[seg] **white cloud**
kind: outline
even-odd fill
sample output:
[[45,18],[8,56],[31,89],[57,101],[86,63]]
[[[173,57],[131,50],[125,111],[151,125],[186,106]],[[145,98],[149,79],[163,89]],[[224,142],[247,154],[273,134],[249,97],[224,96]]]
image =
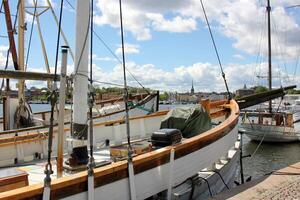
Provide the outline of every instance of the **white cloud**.
[[[130,44],[126,43],[125,45],[124,43],[124,48],[125,54],[139,54],[140,52],[139,45]],[[123,54],[122,53],[122,47],[120,46],[116,49],[115,53],[119,55]]]
[[[237,49],[253,55],[260,53],[266,55],[267,53],[266,25],[265,16],[266,14],[265,1],[253,0],[211,0],[209,1],[203,1],[210,22],[215,27],[213,31],[219,31],[227,37],[233,39],[233,46]],[[123,2],[123,6],[124,24],[125,30],[130,32],[135,36],[137,40],[148,40],[152,38],[152,31],[182,32],[190,32],[197,29],[197,20],[201,19],[204,23],[204,18],[201,6],[199,0],[166,0],[162,1],[156,0],[129,0]],[[296,16],[288,12],[287,6],[299,4],[299,0],[288,0],[284,1],[277,1],[272,2],[272,28],[273,55],[278,58],[295,59],[299,53],[299,43],[300,27],[296,20]],[[97,0],[98,13],[96,17],[96,23],[99,25],[109,25],[119,29],[119,8],[118,1],[112,0]],[[258,52],[260,48],[261,52]]]
[[[9,47],[5,45],[0,45],[0,63],[1,69],[4,69],[6,65],[7,57],[7,52]],[[8,69],[14,69],[12,59],[11,54],[9,54],[8,61]]]
[[[190,91],[192,79],[194,82],[195,91],[202,91],[209,92],[213,91],[220,92],[225,91],[224,81],[221,75],[219,66],[208,63],[198,63],[188,66],[181,66],[175,67],[170,71],[164,70],[157,67],[152,64],[139,65],[133,62],[128,62],[127,67],[132,74],[146,87],[159,90],[185,92]],[[226,74],[226,77],[230,91],[234,91],[240,88],[245,84],[249,87],[259,84],[267,83],[266,81],[262,83],[257,80],[255,72],[253,69],[256,68],[256,64],[245,64],[243,65],[232,64],[223,66]],[[94,70],[94,79],[100,81],[122,84],[123,77],[122,66],[118,64],[114,67],[112,71],[108,72],[103,71],[101,68],[95,65]],[[285,78],[288,74],[279,68],[273,68],[273,74],[276,75],[280,74],[281,78],[274,79],[273,87],[278,87],[292,84]],[[139,87],[136,81],[127,73],[128,81],[128,85]],[[267,63],[261,63],[261,75],[267,75]],[[299,77],[295,77],[296,80],[299,80]]]
[[[137,40],[148,40],[152,38],[151,31],[153,29],[158,31],[181,32],[188,32],[196,29],[196,23],[195,19],[189,17],[179,16],[170,19],[163,15],[170,12],[178,10],[181,6],[185,6],[190,1],[173,1],[169,0],[161,1],[156,0],[148,1],[143,0],[141,1],[136,1],[130,0],[122,3],[123,12],[124,29],[130,32],[135,36]],[[95,18],[95,23],[99,25],[109,25],[116,28],[120,27],[119,16],[119,6],[118,1],[104,0],[97,0],[97,7],[100,13]]]
[[239,54],[234,54],[233,57],[241,60],[245,59],[245,57],[243,55]]
[[96,61],[117,61],[117,59],[116,58],[108,57],[101,57],[95,54],[93,54],[93,60]]
[[190,32],[194,30],[196,30],[197,23],[195,19],[191,18],[184,18],[180,16],[177,16],[170,20],[164,18],[164,16],[160,14],[148,14],[147,17],[152,21],[151,23],[154,29],[158,31],[178,32]]
[[[190,90],[192,81],[193,79],[196,92],[210,92],[214,91],[219,92],[225,92],[225,87],[224,82],[218,65],[207,63],[196,63],[189,66],[177,66],[170,70],[166,70],[151,64],[140,65],[129,61],[126,65],[127,69],[146,87],[162,91],[169,91],[186,92]],[[256,75],[267,76],[267,63],[262,63],[258,66],[254,62],[249,64],[232,64],[224,65],[224,70],[230,91],[234,92],[236,90],[243,87],[244,83],[249,87],[257,85],[263,85],[267,86],[267,79],[258,79]],[[96,81],[119,84],[119,85],[123,85],[123,72],[122,65],[118,64],[110,71],[105,71],[96,64],[93,64],[93,79]],[[300,81],[300,76],[295,77],[288,73],[283,69],[279,67],[273,67],[273,86],[274,88],[282,86],[292,85]],[[46,87],[46,82],[27,81],[27,86]],[[131,75],[127,72],[128,85],[131,86],[140,87]],[[34,71],[45,72],[45,70],[33,68],[28,68],[28,71]],[[73,66],[69,65],[68,68],[68,74],[73,73]],[[100,86],[105,87],[110,86],[106,84]],[[52,66],[51,70],[53,74],[54,69]],[[60,67],[58,67],[58,72],[60,72]]]
[[[48,6],[49,5],[48,2],[49,1],[49,2],[52,6],[53,7],[57,6],[56,5],[55,1],[54,3],[53,0],[35,0],[36,1],[38,6]],[[25,4],[33,6],[34,4],[34,0],[28,0],[27,1],[27,3]]]

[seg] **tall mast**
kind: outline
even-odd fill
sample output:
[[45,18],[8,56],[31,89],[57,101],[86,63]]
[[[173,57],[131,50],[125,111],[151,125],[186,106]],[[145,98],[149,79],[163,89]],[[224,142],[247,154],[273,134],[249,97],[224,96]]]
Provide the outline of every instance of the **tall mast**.
[[[19,17],[18,24],[18,63],[19,69],[20,71],[24,71],[24,40],[25,22],[25,4],[24,0],[20,0],[19,7],[19,14],[18,19]],[[18,85],[18,94],[19,102],[21,99],[24,100],[24,80],[19,80]]]
[[69,162],[71,166],[86,164],[88,163],[88,156],[87,147],[86,143],[88,138],[88,127],[87,123],[88,119],[87,117],[88,107],[88,66],[89,62],[88,58],[89,54],[89,39],[90,7],[90,2],[87,0],[77,0],[76,21],[76,46],[74,68],[75,77],[74,79],[73,104],[74,108],[73,113],[73,131],[72,135],[73,141],[73,148],[71,156]]
[[[271,58],[272,54],[271,43],[271,20],[270,16],[271,12],[270,0],[267,0],[267,6],[268,22],[268,71],[268,76],[269,90],[272,90],[272,62]],[[269,103],[269,111],[271,114],[272,110],[272,100],[270,100]]]

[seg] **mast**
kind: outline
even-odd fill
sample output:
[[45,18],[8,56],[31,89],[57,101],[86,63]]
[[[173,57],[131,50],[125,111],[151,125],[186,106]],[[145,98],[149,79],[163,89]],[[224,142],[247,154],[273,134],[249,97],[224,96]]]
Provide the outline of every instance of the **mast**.
[[18,61],[16,47],[14,37],[14,31],[12,23],[10,10],[8,0],[4,0],[3,2],[3,6],[5,11],[5,15],[7,30],[8,35],[9,39],[9,51],[11,52],[14,65],[15,70],[18,70]]
[[[19,14],[18,19],[19,17],[18,24],[18,66],[20,71],[24,71],[24,41],[25,23],[25,4],[24,0],[20,0],[19,7]],[[24,100],[24,80],[19,80],[18,85],[18,96],[19,102],[25,101]]]
[[[268,17],[268,78],[269,90],[272,90],[272,62],[271,58],[272,54],[271,43],[271,16],[270,18],[271,11],[270,0],[267,0],[267,8],[266,6]],[[272,100],[270,100],[269,103],[269,111],[271,114],[272,110]]]
[[74,67],[74,71],[75,75],[74,81],[73,106],[74,104],[73,120],[73,131],[72,135],[73,143],[73,148],[71,156],[68,163],[72,166],[80,165],[88,163],[87,141],[88,133],[87,117],[88,107],[88,66],[89,62],[88,58],[89,50],[89,31],[90,15],[89,17],[90,9],[90,2],[86,0],[77,0],[76,23],[76,46]]

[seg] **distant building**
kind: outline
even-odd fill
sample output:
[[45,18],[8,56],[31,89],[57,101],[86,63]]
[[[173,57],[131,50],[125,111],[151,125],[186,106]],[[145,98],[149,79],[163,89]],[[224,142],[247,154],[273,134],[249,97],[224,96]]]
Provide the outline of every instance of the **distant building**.
[[194,90],[193,81],[192,79],[192,83],[191,94],[193,95],[194,94]]
[[247,89],[247,87],[245,83],[243,89],[240,89],[236,90],[236,96],[239,97],[240,97],[253,94],[255,93],[254,89]]

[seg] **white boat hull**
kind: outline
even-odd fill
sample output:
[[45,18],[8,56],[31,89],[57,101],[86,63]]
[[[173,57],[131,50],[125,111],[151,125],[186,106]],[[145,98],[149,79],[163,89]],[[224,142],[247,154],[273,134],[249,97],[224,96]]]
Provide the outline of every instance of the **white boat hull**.
[[[209,187],[213,196],[225,190],[230,189],[233,187],[239,160],[239,150],[238,148],[240,144],[239,142],[236,142],[236,145],[234,149],[230,150],[227,157],[219,161],[216,165],[212,167],[213,171],[209,169],[204,170],[198,173],[199,178],[195,185],[194,190],[192,194],[192,185],[191,180],[181,185],[174,189],[173,195],[173,199],[180,200],[189,200],[192,195],[195,200],[207,199],[207,198],[211,197],[208,187]],[[207,182],[203,180],[205,178]],[[217,171],[218,173],[214,172]]]
[[[227,156],[224,152],[228,152],[231,148],[235,146],[235,142],[237,139],[237,135],[238,131],[236,126],[231,132],[219,140],[199,150],[178,159],[174,160],[174,164],[173,169],[171,172],[173,176],[172,187],[178,185],[199,172],[202,169],[211,167],[213,163],[217,162],[219,158]],[[169,182],[170,170],[170,163],[168,163],[151,169],[139,174],[135,174],[135,185],[137,194],[136,195],[137,199],[145,199],[160,192],[167,190]],[[95,195],[98,199],[125,200],[129,200],[130,198],[128,183],[128,178],[120,180],[97,188],[95,188]],[[82,200],[87,199],[87,192],[83,192],[76,195],[70,196],[63,199],[70,200]],[[231,173],[235,174],[232,170]]]
[[[194,137],[183,140],[178,144],[157,149],[134,157],[133,162],[134,176],[130,178],[130,184],[128,174],[128,164],[127,160],[115,162],[108,165],[94,169],[94,196],[98,199],[121,199],[123,200],[130,199],[133,194],[137,199],[146,199],[164,193],[173,194],[173,199],[175,199],[176,187],[183,184],[188,180],[196,175],[199,175],[200,171],[212,169],[222,161],[223,167],[217,168],[228,185],[231,185],[235,172],[235,166],[238,153],[236,142],[238,139],[238,118],[239,112],[238,105],[232,100],[229,104],[221,104],[219,111],[213,112],[209,112],[215,122],[222,122],[211,129]],[[61,178],[52,181],[51,186],[51,197],[59,199],[88,199],[88,192],[86,187],[87,181],[87,172],[83,171],[76,174],[71,174]],[[132,131],[132,136],[137,136],[143,134],[147,135],[153,131],[159,129],[161,119],[165,116],[167,112],[160,112],[148,116],[133,118],[130,124]],[[109,136],[113,138],[116,132],[118,137],[123,138],[125,125],[123,120],[119,120],[112,122],[100,123],[95,126],[95,131],[96,141],[99,136],[99,141]],[[4,199],[30,198],[39,197],[43,191],[43,183],[33,185],[2,193]],[[213,194],[222,191],[225,185],[217,180],[217,176],[208,173],[207,179],[215,184],[211,183]],[[207,192],[203,187],[195,189],[195,195],[201,194]],[[135,193],[130,194],[129,184],[135,186]],[[213,105],[217,107],[218,103]],[[39,177],[44,178],[41,174]],[[210,107],[214,108],[211,104]]]
[[250,124],[241,124],[239,130],[247,135],[250,139],[255,141],[272,142],[295,142],[300,140],[300,134],[296,132],[295,132],[294,128],[290,127],[280,126],[270,125]]

